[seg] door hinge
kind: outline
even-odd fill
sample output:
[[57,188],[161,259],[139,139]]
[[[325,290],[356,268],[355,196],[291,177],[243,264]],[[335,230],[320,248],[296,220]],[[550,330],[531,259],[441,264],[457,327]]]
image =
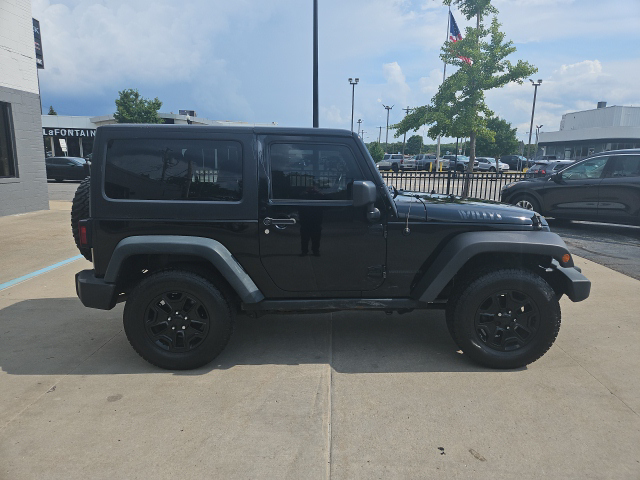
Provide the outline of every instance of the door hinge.
[[372,266],[368,267],[368,271],[367,275],[368,277],[381,278],[386,279],[386,269],[384,265],[375,265],[377,266]]

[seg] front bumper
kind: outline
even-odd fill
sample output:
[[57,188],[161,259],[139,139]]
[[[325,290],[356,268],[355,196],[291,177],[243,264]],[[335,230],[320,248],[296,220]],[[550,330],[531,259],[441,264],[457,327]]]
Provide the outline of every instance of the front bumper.
[[589,297],[591,285],[591,282],[583,275],[578,267],[563,267],[555,260],[553,260],[551,266],[554,278],[554,283],[574,302],[578,302],[584,300]]
[[95,277],[93,270],[84,270],[76,273],[76,291],[77,295],[83,304],[87,307],[106,310],[110,310],[116,305],[118,296],[115,284],[105,282],[102,278]]

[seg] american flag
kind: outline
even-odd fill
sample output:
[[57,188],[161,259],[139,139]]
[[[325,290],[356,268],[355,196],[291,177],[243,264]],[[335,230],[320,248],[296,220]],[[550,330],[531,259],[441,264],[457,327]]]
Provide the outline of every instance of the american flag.
[[[449,13],[450,18],[449,25],[450,25],[449,30],[449,37],[450,41],[454,43],[463,38],[451,11]],[[471,59],[467,57],[458,57],[462,60],[471,66],[472,62]]]

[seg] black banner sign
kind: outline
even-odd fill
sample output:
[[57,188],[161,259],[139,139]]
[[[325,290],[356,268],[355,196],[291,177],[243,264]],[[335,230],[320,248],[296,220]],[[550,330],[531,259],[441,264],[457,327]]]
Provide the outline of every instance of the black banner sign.
[[35,51],[36,58],[37,68],[44,69],[43,53],[42,48],[41,38],[40,27],[39,21],[33,18],[32,17],[34,35]]
[[64,137],[62,138],[71,137],[95,137],[96,129],[85,129],[63,128],[43,128],[42,130],[43,136]]

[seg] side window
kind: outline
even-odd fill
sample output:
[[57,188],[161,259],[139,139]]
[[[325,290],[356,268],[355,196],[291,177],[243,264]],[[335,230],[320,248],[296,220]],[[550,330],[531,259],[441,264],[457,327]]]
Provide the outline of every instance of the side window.
[[601,177],[605,166],[609,157],[598,157],[573,166],[563,171],[562,178],[565,180],[596,179]]
[[108,197],[114,199],[149,200],[237,201],[242,198],[242,147],[239,142],[231,141],[180,139],[113,139],[108,144],[105,172],[105,192]]
[[610,175],[615,178],[624,177],[640,177],[640,155],[624,155],[624,156],[613,157],[614,163],[613,168]]
[[279,143],[271,145],[270,150],[271,174],[271,199],[325,200],[350,200],[352,196],[352,185],[354,180],[361,178],[361,174],[355,159],[350,149],[342,145],[320,144]]

